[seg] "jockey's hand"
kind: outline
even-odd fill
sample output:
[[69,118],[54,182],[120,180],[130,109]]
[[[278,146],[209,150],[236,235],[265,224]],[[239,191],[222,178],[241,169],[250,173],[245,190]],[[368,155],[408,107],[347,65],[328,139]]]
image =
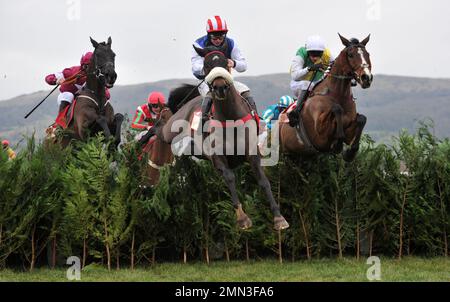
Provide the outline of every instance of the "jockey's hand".
[[323,70],[323,66],[324,68],[323,64],[319,63],[320,64],[315,64],[309,67],[309,70],[312,71],[318,71]]
[[232,70],[230,69],[235,67],[235,65],[236,65],[234,60],[230,59],[228,59],[228,65],[227,65],[230,70]]
[[66,80],[63,78],[61,78],[57,80],[56,83],[58,85],[64,84],[62,83]]

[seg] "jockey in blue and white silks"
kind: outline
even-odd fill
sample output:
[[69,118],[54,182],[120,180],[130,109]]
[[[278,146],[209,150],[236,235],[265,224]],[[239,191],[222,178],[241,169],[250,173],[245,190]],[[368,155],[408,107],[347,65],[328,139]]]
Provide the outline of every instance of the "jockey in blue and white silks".
[[267,108],[263,113],[262,118],[266,125],[265,131],[260,134],[258,138],[258,144],[261,148],[267,138],[268,134],[268,130],[272,130],[272,121],[278,120],[280,114],[292,104],[296,101],[289,95],[286,95],[281,97],[277,103],[269,106]]
[[289,95],[285,95],[280,98],[277,104],[270,105],[263,113],[262,118],[266,124],[268,129],[272,128],[271,120],[278,120],[280,113],[292,104],[294,103],[294,99],[290,96]]
[[[227,24],[225,20],[219,16],[213,16],[207,20],[207,35],[200,37],[193,43],[195,47],[202,48],[210,46],[222,47],[227,46],[225,55],[228,59],[228,67],[231,71],[232,68],[241,73],[247,71],[247,63],[245,58],[242,54],[235,41],[227,36],[228,30]],[[206,78],[203,70],[204,64],[204,59],[193,48],[191,58],[193,76],[200,80]],[[203,98],[202,107],[202,120],[206,119],[211,107],[211,100],[208,94],[210,89],[205,81],[199,87],[199,92]],[[250,89],[245,85],[237,81],[234,81],[234,85],[237,91],[248,101],[255,113],[257,113],[257,109],[254,100],[250,95]]]

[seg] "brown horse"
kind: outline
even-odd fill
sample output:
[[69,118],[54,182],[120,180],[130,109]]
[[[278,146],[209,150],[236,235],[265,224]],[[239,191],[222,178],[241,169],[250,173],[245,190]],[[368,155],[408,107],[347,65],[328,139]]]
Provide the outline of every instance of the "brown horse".
[[74,110],[73,118],[65,132],[70,134],[64,136],[62,142],[63,146],[69,144],[71,139],[76,139],[85,141],[89,135],[94,135],[102,130],[107,140],[113,134],[116,148],[120,142],[121,126],[123,119],[123,115],[119,113],[115,115],[112,105],[107,101],[105,89],[113,87],[117,77],[115,70],[115,54],[111,48],[112,41],[110,36],[107,43],[103,42],[99,43],[90,38],[91,42],[95,49],[89,66],[87,70],[87,82],[81,93],[77,95]]
[[[151,186],[158,184],[160,176],[160,170],[167,164],[171,164],[174,159],[171,148],[170,144],[166,143],[157,136],[153,136],[143,148],[143,152],[148,154],[146,163],[147,167],[145,170],[147,182],[148,185]],[[158,123],[165,123],[171,118],[172,114],[169,108],[164,107],[161,111],[160,115],[160,119],[157,121],[155,126],[158,126]]]
[[344,151],[343,158],[347,161],[353,161],[359,148],[361,135],[366,122],[366,116],[356,113],[356,108],[351,89],[351,80],[355,79],[363,89],[369,88],[373,79],[370,56],[366,49],[366,45],[369,41],[370,35],[361,42],[355,39],[349,40],[339,35],[342,42],[345,47],[336,59],[330,71],[323,81],[316,86],[305,103],[301,113],[301,125],[294,128],[287,123],[287,114],[283,113],[280,117],[279,129],[280,133],[280,144],[283,151],[289,153],[299,153],[304,154],[322,152],[333,152],[338,153],[342,152],[344,142],[351,147]]
[[[232,200],[237,216],[237,222],[240,228],[245,229],[252,227],[252,221],[244,212],[238,197],[235,181],[235,175],[232,169],[241,165],[247,160],[256,175],[258,183],[264,190],[274,216],[274,226],[275,230],[281,230],[289,227],[273,197],[270,184],[261,166],[261,159],[257,149],[257,140],[256,125],[252,131],[250,128],[244,129],[243,135],[237,135],[235,131],[239,131],[238,126],[226,128],[228,124],[237,125],[256,124],[251,114],[252,110],[247,101],[238,92],[234,87],[231,75],[227,69],[227,60],[223,49],[214,48],[194,49],[204,58],[204,69],[213,101],[213,120],[205,123],[204,127],[194,128],[188,122],[200,119],[199,112],[201,108],[201,97],[195,91],[195,97],[178,110],[177,105],[183,99],[193,92],[194,85],[185,85],[172,91],[169,100],[169,106],[174,114],[165,125],[157,129],[157,135],[167,143],[177,143],[178,138],[189,138],[193,151],[199,151],[198,157],[211,160],[214,166],[222,175],[231,193]],[[209,141],[215,152],[203,147]],[[223,133],[225,127],[228,134]],[[179,127],[183,124],[189,127]],[[200,147],[196,143],[200,141]],[[232,137],[226,136],[231,133]],[[202,132],[205,128],[208,131]]]

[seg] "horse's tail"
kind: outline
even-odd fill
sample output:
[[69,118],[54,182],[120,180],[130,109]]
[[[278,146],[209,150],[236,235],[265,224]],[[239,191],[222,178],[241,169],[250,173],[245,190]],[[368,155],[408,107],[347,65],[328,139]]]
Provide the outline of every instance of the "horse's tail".
[[190,100],[200,95],[196,85],[186,84],[181,85],[183,86],[178,87],[171,91],[169,97],[168,102],[168,106],[169,108],[172,112],[174,114],[179,110],[179,106],[181,102],[186,103]]

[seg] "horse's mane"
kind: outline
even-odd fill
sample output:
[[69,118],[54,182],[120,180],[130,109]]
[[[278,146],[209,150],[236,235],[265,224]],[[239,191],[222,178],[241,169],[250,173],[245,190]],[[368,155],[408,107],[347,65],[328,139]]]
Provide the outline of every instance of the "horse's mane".
[[168,100],[168,106],[169,108],[172,112],[174,114],[179,110],[178,106],[180,102],[184,100],[186,96],[190,93],[190,94],[188,98],[184,103],[186,103],[190,100],[195,98],[200,95],[200,94],[197,88],[196,90],[196,85],[188,84],[184,84],[181,86],[176,88],[171,91]]

